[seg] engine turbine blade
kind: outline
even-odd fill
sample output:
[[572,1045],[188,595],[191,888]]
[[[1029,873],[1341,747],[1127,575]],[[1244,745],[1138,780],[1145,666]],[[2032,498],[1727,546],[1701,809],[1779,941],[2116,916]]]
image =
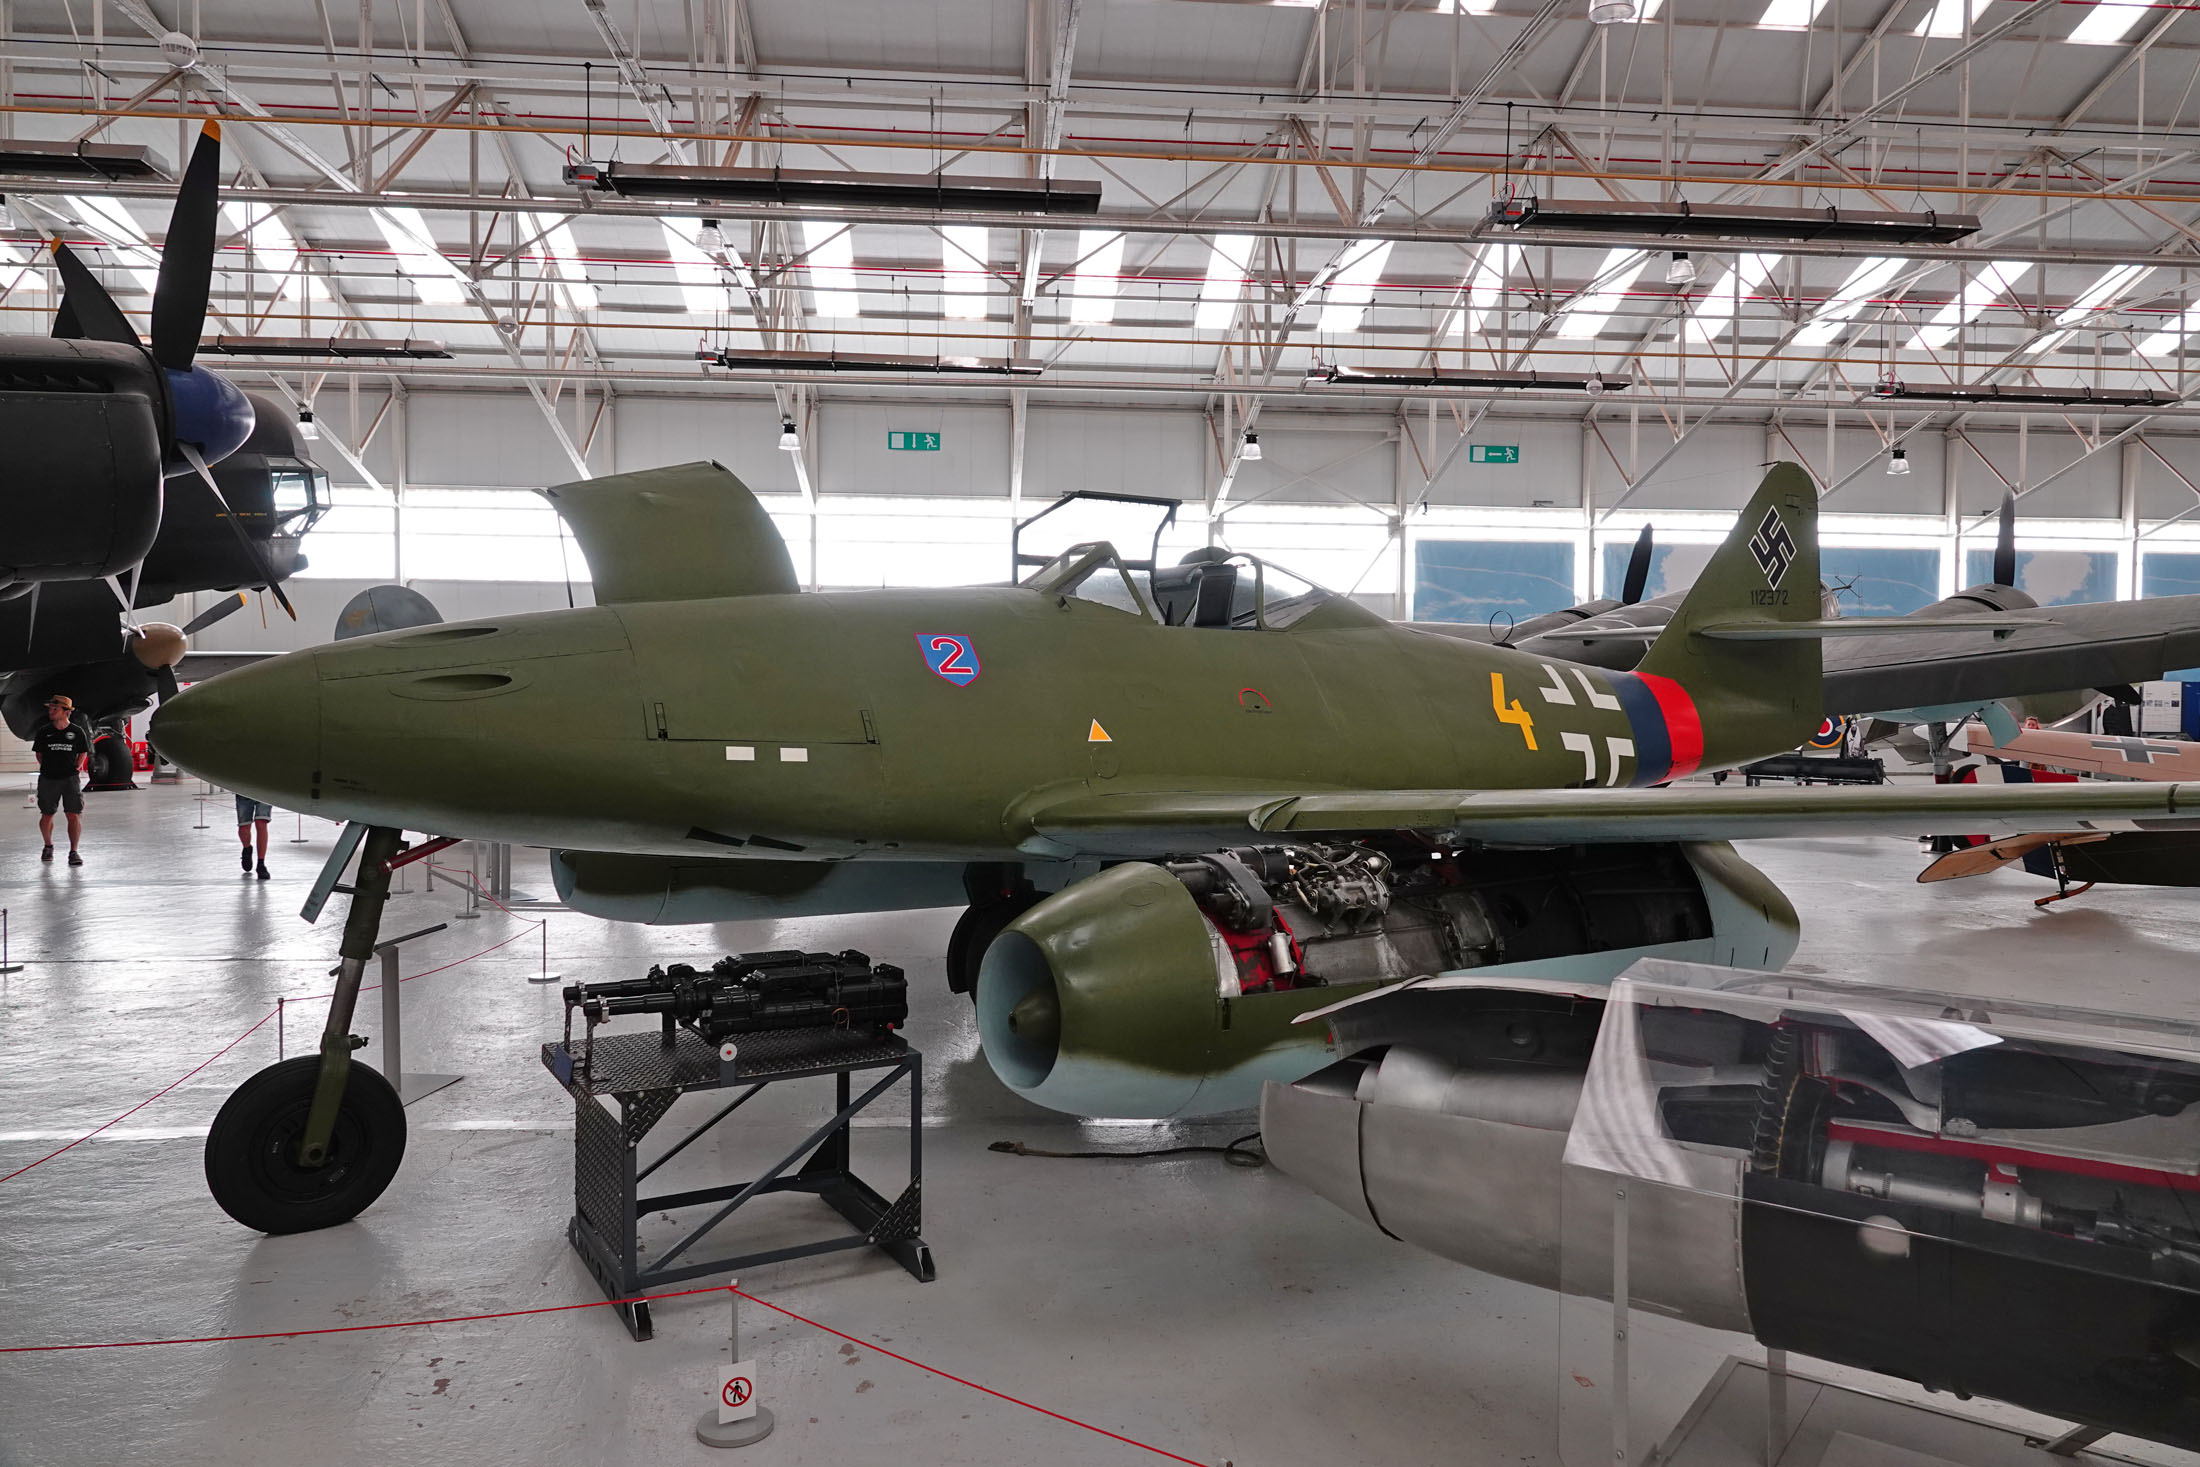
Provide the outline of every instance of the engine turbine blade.
[[200,342],[208,306],[216,243],[221,148],[219,123],[207,121],[181,180],[163,247],[151,311],[152,354],[163,367],[182,372],[191,368]]
[[249,535],[198,451],[188,443],[179,443],[177,447],[195,470],[198,477],[219,504],[232,531],[253,561],[268,591],[294,622],[297,618],[295,610],[287,598],[261,546]]
[[113,298],[82,261],[58,239],[52,246],[52,254],[62,282],[64,301],[56,320],[54,335],[142,346],[142,342]]

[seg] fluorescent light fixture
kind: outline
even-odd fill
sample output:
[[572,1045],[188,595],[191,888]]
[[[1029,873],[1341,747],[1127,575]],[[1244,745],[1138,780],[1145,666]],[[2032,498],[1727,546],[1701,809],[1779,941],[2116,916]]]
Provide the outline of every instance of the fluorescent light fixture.
[[1790,30],[1803,30],[1809,28],[1828,0],[1771,0],[1756,23],[1759,28]]
[[1487,224],[1552,233],[1655,235],[1669,238],[1831,241],[1901,245],[1955,242],[1979,231],[1978,216],[1927,211],[1912,212],[1736,205],[1543,199],[1528,193],[1494,201],[1484,216]]
[[1616,249],[1609,251],[1597,270],[1588,293],[1578,296],[1565,307],[1555,331],[1556,336],[1569,339],[1587,339],[1600,335],[1627,292],[1651,262],[1649,253],[1638,250]]
[[699,349],[695,357],[707,365],[738,371],[762,371],[782,375],[793,373],[922,373],[948,375],[1036,376],[1044,370],[1038,361],[951,356],[916,356],[845,352],[724,348],[715,350]]
[[370,211],[405,277],[422,303],[440,305],[462,304],[467,298],[466,277],[435,246],[432,234],[418,210],[395,206],[375,208]]
[[1940,39],[1960,38],[1965,34],[1966,19],[1976,22],[1991,0],[1936,0],[1933,10],[1914,32],[1917,36]]
[[1906,476],[1912,472],[1912,467],[1907,459],[1906,450],[1900,447],[1895,447],[1890,452],[1885,472],[1890,476]]
[[1076,238],[1077,263],[1071,272],[1069,321],[1074,324],[1109,324],[1113,319],[1126,238],[1120,233],[1080,229]]
[[1686,251],[1676,251],[1671,253],[1666,274],[1666,283],[1673,285],[1685,285],[1693,283],[1697,277],[1697,268]]
[[1467,302],[1464,308],[1454,314],[1447,334],[1463,337],[1469,330],[1478,333],[1483,330],[1490,314],[1501,303],[1506,279],[1518,262],[1520,247],[1507,244],[1492,244],[1484,246],[1469,269],[1466,279]]
[[2156,358],[2174,356],[2185,337],[2200,329],[2200,306],[2184,310],[2171,325],[2139,342],[2135,349],[2139,355]]
[[894,207],[937,211],[1096,215],[1101,201],[1101,184],[1090,180],[815,171],[777,168],[728,168],[630,164],[614,161],[573,163],[563,168],[563,181],[580,189],[642,200],[860,208]]
[[1808,324],[1797,333],[1795,340],[1799,345],[1820,346],[1832,342],[1842,334],[1851,320],[1862,311],[1872,295],[1891,280],[1907,262],[1899,257],[1871,257],[1860,262],[1833,296],[1824,302]]
[[2036,406],[2091,406],[2101,408],[2159,407],[2176,403],[2175,394],[2150,390],[2130,391],[2079,386],[2073,387],[1951,384],[1910,386],[1892,377],[1876,385],[1869,395],[1878,401],[1907,400],[1979,405]]
[[838,319],[854,318],[861,314],[853,256],[852,225],[832,220],[804,219],[802,226],[806,267],[809,273],[816,307],[819,316]]
[[1712,345],[1737,318],[1742,297],[1762,289],[1782,257],[1775,254],[1744,253],[1737,258],[1735,267],[1696,300],[1688,317],[1688,334],[1700,344]]
[[151,178],[160,173],[152,161],[149,149],[144,146],[17,139],[0,140],[0,174],[57,178],[89,178],[109,181],[120,178]]
[[2026,261],[1995,261],[1983,265],[1963,286],[1957,297],[1946,304],[1905,345],[1909,350],[1940,350],[1955,339],[1963,326],[1971,321],[1998,296],[2010,294],[2016,282],[2031,270],[2032,264]]
[[1248,431],[1243,434],[1239,458],[1245,462],[1260,462],[1263,458],[1263,453],[1257,433]]
[[530,232],[542,235],[531,253],[556,283],[558,291],[568,308],[575,312],[589,312],[597,309],[599,301],[595,288],[589,281],[568,222],[539,214],[527,215]]
[[85,225],[111,247],[130,274],[149,295],[157,285],[159,258],[144,230],[118,201],[97,196],[70,196],[66,201]]
[[990,275],[987,260],[989,245],[988,230],[982,226],[949,225],[942,228],[942,277],[943,315],[949,319],[972,320],[987,318],[989,306],[986,297]]
[[2096,0],[2092,8],[2080,21],[2068,39],[2078,44],[2109,45],[2120,43],[2140,22],[2152,7],[2148,0]]
[[250,335],[219,335],[201,342],[201,354],[290,357],[324,357],[354,359],[448,359],[452,355],[442,342],[428,339],[390,339],[363,337],[293,337]]
[[1628,377],[1604,378],[1600,375],[1560,375],[1518,370],[1422,367],[1391,369],[1370,369],[1318,365],[1307,372],[1301,384],[1309,388],[1336,386],[1387,389],[1410,387],[1512,389],[1578,392],[1600,395],[1605,391],[1624,391],[1629,385]]
[[1358,330],[1393,247],[1393,241],[1359,240],[1348,247],[1343,261],[1329,282],[1326,298],[1316,325],[1321,333],[1349,333]]
[[782,419],[782,432],[778,441],[778,449],[789,452],[799,452],[801,448],[800,438],[793,419]]
[[1195,313],[1194,327],[1199,330],[1220,331],[1229,329],[1235,320],[1238,304],[1249,281],[1249,272],[1256,241],[1251,236],[1223,235],[1216,237],[1211,250]]

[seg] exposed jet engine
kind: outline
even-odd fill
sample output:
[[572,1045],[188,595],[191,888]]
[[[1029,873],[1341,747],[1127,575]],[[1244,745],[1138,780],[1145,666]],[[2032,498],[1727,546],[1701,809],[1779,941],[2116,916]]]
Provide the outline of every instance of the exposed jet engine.
[[1370,845],[1242,847],[1162,862],[1126,862],[1063,888],[1011,921],[984,951],[975,991],[981,1043],[997,1075],[1026,1099],[1076,1115],[1167,1118],[1252,1105],[1263,1081],[1303,1076],[1332,1056],[1320,1025],[1294,1024],[1297,1016],[1369,987],[1418,975],[1463,971],[1536,971],[1601,983],[1645,953],[1750,967],[1777,967],[1795,950],[1799,921],[1783,894],[1723,843],[1492,850]]
[[2123,1035],[2015,1014],[2006,1030],[1968,1006],[1940,1010],[1955,1018],[1881,1017],[1870,994],[1761,985],[1699,970],[1686,991],[1621,989],[1622,1002],[1567,985],[1453,979],[1389,990],[1325,1016],[1345,1057],[1299,1082],[1266,1088],[1261,1127],[1269,1157],[1338,1206],[1390,1234],[1477,1269],[1555,1290],[1610,1297],[1613,1173],[1628,1177],[1629,1303],[1788,1350],[2193,1448],[2200,1445],[2200,1236],[2192,1214],[2200,1161],[2200,1063],[2122,1047]]

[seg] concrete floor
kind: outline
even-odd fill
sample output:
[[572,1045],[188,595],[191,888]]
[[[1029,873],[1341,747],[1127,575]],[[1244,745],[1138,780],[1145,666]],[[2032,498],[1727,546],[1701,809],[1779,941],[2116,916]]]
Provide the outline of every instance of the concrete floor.
[[[1367,1231],[1274,1172],[1230,1170],[1211,1157],[1141,1162],[1054,1161],[989,1153],[999,1138],[1058,1148],[1224,1139],[1251,1127],[1244,1117],[1167,1130],[1079,1127],[1006,1093],[979,1056],[967,1004],[946,994],[939,959],[953,912],[655,931],[551,915],[550,964],[573,978],[637,977],[650,962],[766,947],[859,947],[910,972],[913,1039],[927,1059],[925,1228],[941,1278],[920,1286],[879,1254],[848,1253],[752,1271],[746,1288],[859,1337],[1202,1463],[1584,1461],[1554,1296],[1461,1270]],[[562,1020],[556,988],[527,984],[540,950],[534,936],[405,988],[408,1066],[466,1075],[411,1110],[410,1152],[392,1189],[355,1223],[313,1235],[266,1239],[234,1225],[205,1195],[200,1158],[204,1129],[230,1089],[277,1054],[274,1025],[114,1128],[0,1187],[0,1345],[236,1334],[490,1312],[598,1297],[562,1235],[571,1207],[571,1105],[536,1060]],[[45,1466],[132,1461],[677,1463],[719,1460],[690,1435],[724,1358],[725,1306],[703,1299],[660,1305],[654,1342],[633,1344],[607,1310],[277,1341],[0,1356],[0,1462]],[[268,883],[240,879],[227,797],[198,802],[195,784],[92,797],[85,869],[40,866],[24,780],[0,784],[0,891],[21,972],[0,980],[0,1175],[133,1106],[236,1037],[281,996],[325,992],[337,923],[306,927],[296,913],[335,828],[279,816]],[[1798,968],[1839,977],[2048,998],[2189,1019],[2200,892],[2106,888],[2047,914],[2029,906],[2046,885],[2015,874],[1921,889],[1909,844],[1827,839],[1759,843],[1747,849],[1807,914]],[[749,1307],[744,1331],[781,1429],[745,1459],[768,1463],[1129,1463],[1151,1456]],[[1637,1409],[1662,1425],[1675,1419],[1735,1339],[1643,1319],[1635,1343]],[[743,1175],[772,1142],[791,1146],[825,1096],[784,1085],[745,1130],[679,1159],[674,1186]],[[452,962],[523,929],[494,911],[413,945],[406,973]],[[829,1218],[813,1200],[782,1197],[756,1208],[740,1241],[794,1238]],[[384,932],[450,920],[460,901],[412,877]],[[886,1116],[857,1147],[891,1196],[903,1139]],[[322,1008],[310,1002],[285,1020],[289,1053],[311,1042]],[[538,853],[523,853],[520,887],[547,890]],[[371,994],[358,1029],[379,1033]]]

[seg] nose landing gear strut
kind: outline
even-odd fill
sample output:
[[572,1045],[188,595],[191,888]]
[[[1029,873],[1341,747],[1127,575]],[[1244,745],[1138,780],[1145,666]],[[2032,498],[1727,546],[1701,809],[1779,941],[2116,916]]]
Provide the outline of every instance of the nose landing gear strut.
[[407,1143],[404,1107],[394,1088],[376,1070],[352,1060],[352,1052],[366,1042],[349,1031],[367,962],[373,951],[390,883],[389,863],[402,846],[401,831],[374,826],[350,838],[360,846],[358,867],[339,950],[337,978],[318,1054],[293,1058],[261,1070],[232,1093],[217,1115],[207,1139],[203,1160],[209,1189],[222,1209],[245,1226],[273,1234],[309,1231],[348,1221],[376,1200],[395,1176]]

